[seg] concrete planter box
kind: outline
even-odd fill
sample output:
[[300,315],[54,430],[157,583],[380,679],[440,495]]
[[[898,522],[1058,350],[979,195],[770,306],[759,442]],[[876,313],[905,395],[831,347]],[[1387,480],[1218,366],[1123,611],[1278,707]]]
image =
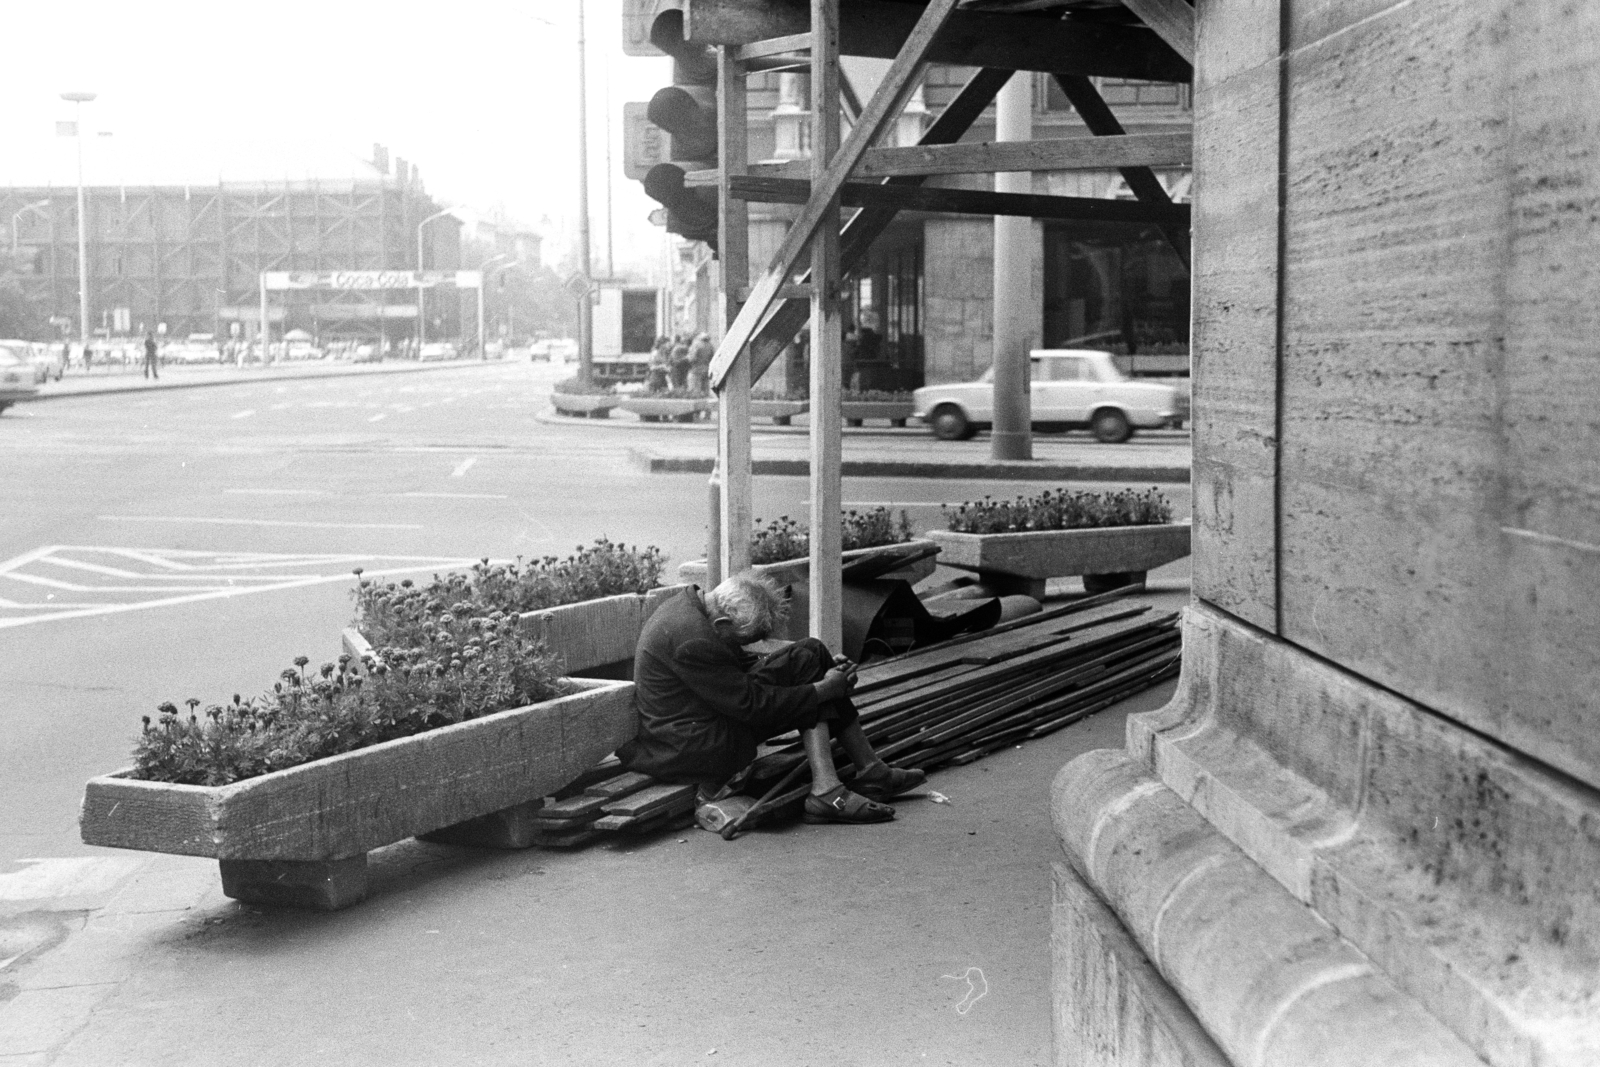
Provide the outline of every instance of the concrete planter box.
[[81,840],[92,845],[218,858],[226,895],[245,902],[333,910],[358,902],[366,895],[366,853],[372,849],[510,809],[537,807],[540,799],[574,780],[635,734],[632,683],[572,678],[577,693],[403,738],[224,786],[208,787],[137,780],[126,771],[93,779],[87,785],[80,817]]
[[[770,578],[781,586],[808,582],[809,575],[809,559],[799,559],[774,563],[754,565],[751,569]],[[879,576],[888,579],[902,579],[914,584],[933,574],[937,564],[936,557],[931,556],[903,568]],[[934,542],[923,539],[915,539],[898,545],[851,550],[841,554],[841,562],[846,563],[888,550],[927,546]],[[687,561],[679,566],[678,573],[681,580],[704,585],[707,575],[706,560]]]
[[715,407],[715,401],[709,398],[663,398],[642,396],[624,398],[619,406],[624,410],[636,414],[644,421],[695,421]]
[[866,419],[880,419],[888,421],[893,426],[904,427],[913,412],[913,402],[908,399],[903,401],[858,401],[844,400],[841,405],[841,415],[849,426],[861,426]]
[[997,591],[1042,597],[1046,578],[1082,575],[1091,591],[1144,582],[1147,571],[1191,554],[1190,522],[1170,524],[989,534],[930,531],[926,537],[941,546],[940,564],[976,572]]
[[[662,586],[643,594],[624,594],[520,614],[519,626],[531,636],[542,640],[547,648],[561,657],[567,673],[623,678],[631,677],[631,667],[641,627],[658,606],[682,589],[682,585]],[[343,648],[359,661],[374,651],[361,632],[350,626],[341,633]]]
[[750,404],[751,418],[771,418],[774,424],[783,426],[790,425],[793,417],[806,413],[809,409],[808,400],[752,400]]
[[552,406],[559,414],[604,418],[609,416],[610,411],[621,404],[623,397],[611,394],[592,394],[586,395],[554,393],[551,399]]

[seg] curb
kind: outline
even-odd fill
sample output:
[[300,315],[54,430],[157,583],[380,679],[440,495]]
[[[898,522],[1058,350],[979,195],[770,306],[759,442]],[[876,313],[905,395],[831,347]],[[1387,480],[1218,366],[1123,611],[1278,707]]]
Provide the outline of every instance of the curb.
[[112,395],[159,392],[183,389],[205,388],[273,382],[356,377],[381,377],[439,370],[506,365],[505,360],[467,361],[430,363],[416,366],[398,366],[390,370],[368,371],[350,369],[311,373],[288,372],[277,374],[219,380],[175,381],[169,385],[142,386],[136,385],[123,387],[113,386],[60,393],[40,393],[29,399],[27,403]]
[[[1187,484],[1191,477],[1189,468],[1128,465],[1093,466],[1021,461],[923,462],[907,460],[845,460],[841,463],[841,474],[850,477],[926,478],[972,480],[1149,482],[1159,484]],[[635,466],[649,473],[712,473],[715,460],[709,457],[667,456],[630,448],[630,459]],[[754,459],[751,473],[759,475],[810,476],[810,461],[794,459]]]

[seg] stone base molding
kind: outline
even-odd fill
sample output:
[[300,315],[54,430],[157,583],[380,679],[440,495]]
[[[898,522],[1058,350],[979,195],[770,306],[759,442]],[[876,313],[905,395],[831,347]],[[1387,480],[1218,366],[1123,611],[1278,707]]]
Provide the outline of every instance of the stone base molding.
[[[1564,1067],[1600,1063],[1600,889],[1591,878],[1600,854],[1600,793],[1201,602],[1186,613],[1183,677],[1168,707],[1129,719],[1127,752],[1091,752],[1068,764],[1057,778],[1053,802],[1055,823],[1073,869],[1232,1064],[1431,1064],[1484,1062],[1497,1067]],[[1080,1020],[1057,1010],[1058,1051],[1106,1029],[1107,1021]],[[1085,907],[1064,907],[1058,884],[1055,940],[1084,941]],[[1057,953],[1055,992],[1084,984]],[[1150,1063],[1206,1063],[1192,1057]]]

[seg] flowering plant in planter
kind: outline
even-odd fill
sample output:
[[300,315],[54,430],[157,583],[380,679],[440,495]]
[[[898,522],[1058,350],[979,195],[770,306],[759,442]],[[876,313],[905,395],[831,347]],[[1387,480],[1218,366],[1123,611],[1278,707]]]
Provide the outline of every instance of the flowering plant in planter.
[[861,402],[910,402],[914,399],[912,393],[908,391],[872,390],[852,390],[847,389],[841,391],[841,398],[844,403]]
[[357,605],[357,628],[373,646],[412,645],[418,638],[434,630],[437,614],[447,610],[461,617],[476,617],[501,613],[513,615],[622,594],[644,594],[658,585],[667,557],[654,546],[638,548],[600,538],[590,546],[578,546],[574,554],[563,559],[551,555],[535,561],[494,564],[483,558],[466,574],[451,572],[419,587],[409,579],[397,583],[360,581],[353,594]]
[[578,396],[607,395],[614,395],[616,391],[613,385],[600,385],[592,382],[585,384],[579,377],[571,377],[557,382],[552,387],[552,392],[556,394]]
[[[850,510],[841,517],[842,549],[846,551],[909,542],[914,535],[907,513],[902,510],[897,521],[887,507],[878,507],[864,513]],[[751,540],[751,564],[765,564],[807,557],[809,550],[809,531],[804,524],[787,516],[782,517],[756,529]]]
[[468,616],[446,611],[429,612],[408,645],[383,647],[364,676],[348,654],[309,673],[307,657],[299,656],[266,693],[249,701],[234,693],[231,703],[210,705],[197,714],[201,701],[191,698],[187,720],[171,702],[160,705],[158,723],[146,716],[135,748],[132,778],[189,785],[224,785],[510,709],[546,701],[569,691],[553,659],[542,646],[519,632],[514,618],[501,612]]
[[982,534],[1163,524],[1171,521],[1171,505],[1163,493],[1153,488],[1144,492],[1128,490],[1102,493],[1066,490],[1046,491],[1031,497],[1018,497],[1013,501],[997,501],[985,496],[982,500],[965,502],[952,509],[944,507],[947,529],[957,532]]

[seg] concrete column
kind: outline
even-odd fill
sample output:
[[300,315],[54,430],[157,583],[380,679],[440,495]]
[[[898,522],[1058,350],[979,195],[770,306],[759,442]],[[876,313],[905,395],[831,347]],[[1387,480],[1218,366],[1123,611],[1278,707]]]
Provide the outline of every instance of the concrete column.
[[[1038,335],[1041,313],[1034,299],[1032,280],[1034,228],[1031,219],[1019,217],[994,218],[993,312],[994,414],[991,453],[994,459],[1031,460],[1031,399],[1029,393],[1029,353]],[[1013,76],[997,98],[997,141],[1031,141],[1032,99],[1032,74],[1023,72]],[[1030,193],[1033,185],[1030,172],[996,173],[995,191]]]

